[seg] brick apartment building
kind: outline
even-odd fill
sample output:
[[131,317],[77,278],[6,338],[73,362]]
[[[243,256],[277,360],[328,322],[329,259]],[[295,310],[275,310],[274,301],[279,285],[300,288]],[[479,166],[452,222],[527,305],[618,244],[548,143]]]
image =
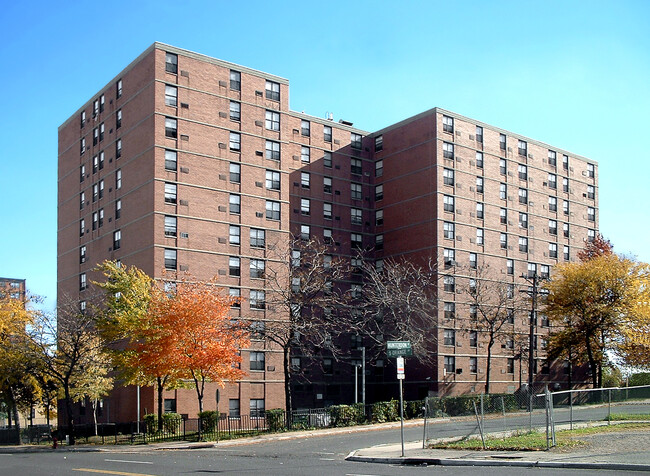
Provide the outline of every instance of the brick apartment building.
[[[370,134],[347,122],[310,116],[289,109],[289,85],[286,79],[156,42],[59,127],[58,299],[77,299],[82,310],[97,292],[90,285],[96,263],[112,258],[140,268],[155,278],[187,271],[200,280],[218,275],[220,284],[245,300],[232,314],[260,321],[287,318],[265,307],[264,263],[275,259],[268,246],[287,245],[291,235],[308,235],[331,243],[333,255],[354,259],[357,247],[367,249],[370,260],[436,258],[449,276],[467,277],[464,268],[455,264],[488,263],[508,282],[522,285],[521,273],[548,274],[552,264],[569,260],[597,230],[597,164],[567,151],[437,108]],[[406,397],[481,391],[484,343],[457,330],[457,323],[444,317],[451,303],[463,314],[462,296],[446,290],[441,279],[438,333],[437,365],[417,371],[407,378]],[[242,354],[249,376],[221,391],[218,409],[231,415],[281,407],[284,403],[281,351],[255,339]],[[326,362],[325,370],[296,385],[294,401],[298,407],[352,402],[354,366],[360,355],[356,341],[346,362]],[[507,343],[496,350],[491,373],[494,391],[516,391],[527,370]],[[376,358],[368,362],[368,401],[395,394],[396,382],[387,359]],[[134,420],[135,389],[129,387],[117,389],[104,404],[102,418],[111,421]],[[196,404],[193,390],[166,391],[165,408],[194,416]],[[561,371],[552,372],[540,364],[540,378],[557,384],[567,380]],[[153,389],[142,391],[142,413],[156,411]],[[516,320],[512,327],[528,331],[528,316]],[[217,398],[206,398],[205,409],[217,409]],[[548,332],[541,319],[537,331],[542,335]],[[537,357],[542,362],[545,355],[540,344]],[[215,395],[216,386],[205,393]]]

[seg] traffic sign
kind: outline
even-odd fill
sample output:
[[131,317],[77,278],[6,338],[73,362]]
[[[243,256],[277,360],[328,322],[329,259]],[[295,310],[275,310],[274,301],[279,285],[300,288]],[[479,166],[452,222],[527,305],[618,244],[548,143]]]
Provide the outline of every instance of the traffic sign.
[[387,341],[387,357],[393,357],[412,356],[413,352],[412,347],[410,341]]

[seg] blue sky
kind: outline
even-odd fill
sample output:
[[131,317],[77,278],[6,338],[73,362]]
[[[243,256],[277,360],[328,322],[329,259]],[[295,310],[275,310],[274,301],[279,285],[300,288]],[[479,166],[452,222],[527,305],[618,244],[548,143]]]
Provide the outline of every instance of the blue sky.
[[56,293],[56,241],[57,127],[155,40],[289,78],[292,109],[323,117],[328,111],[370,132],[436,106],[560,147],[598,161],[600,174],[600,229],[618,250],[650,263],[648,199],[650,172],[648,112],[650,108],[650,2],[644,1],[386,1],[271,2],[259,1],[114,1],[108,2],[12,2],[3,6],[0,50],[4,63],[0,77],[1,97],[0,218],[0,276],[25,278],[30,292],[47,297],[45,306],[52,309]]

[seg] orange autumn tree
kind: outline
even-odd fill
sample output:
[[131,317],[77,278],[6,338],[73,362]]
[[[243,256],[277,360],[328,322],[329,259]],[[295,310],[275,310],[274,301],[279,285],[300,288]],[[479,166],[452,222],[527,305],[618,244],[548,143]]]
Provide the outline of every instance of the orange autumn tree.
[[172,366],[181,378],[193,381],[195,387],[199,405],[199,413],[203,412],[203,400],[206,381],[216,382],[223,387],[226,381],[235,381],[241,379],[246,373],[237,365],[241,363],[240,349],[249,345],[249,335],[245,327],[236,322],[232,322],[228,311],[237,298],[224,295],[213,279],[207,282],[194,282],[186,278],[175,284],[174,292],[157,294],[150,304],[150,315],[156,324],[148,331],[155,334],[151,340],[156,342],[166,353]]

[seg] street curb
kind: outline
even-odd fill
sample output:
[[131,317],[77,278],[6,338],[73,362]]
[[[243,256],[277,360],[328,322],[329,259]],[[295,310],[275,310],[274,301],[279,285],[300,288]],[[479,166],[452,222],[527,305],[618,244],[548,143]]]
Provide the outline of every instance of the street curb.
[[37,447],[27,445],[23,446],[6,448],[0,447],[0,454],[22,454],[45,453],[68,452],[98,452],[102,451],[102,447],[75,447],[77,446],[69,447],[60,447],[56,449],[49,447]]
[[576,462],[542,461],[518,461],[496,460],[472,460],[466,459],[460,460],[454,459],[432,458],[409,458],[373,457],[355,456],[358,450],[354,450],[344,460],[349,461],[371,463],[394,464],[407,466],[413,465],[452,466],[463,467],[461,466],[508,467],[543,468],[554,469],[581,469],[631,471],[641,471],[646,472],[650,471],[650,465],[629,464],[621,463],[598,463]]

